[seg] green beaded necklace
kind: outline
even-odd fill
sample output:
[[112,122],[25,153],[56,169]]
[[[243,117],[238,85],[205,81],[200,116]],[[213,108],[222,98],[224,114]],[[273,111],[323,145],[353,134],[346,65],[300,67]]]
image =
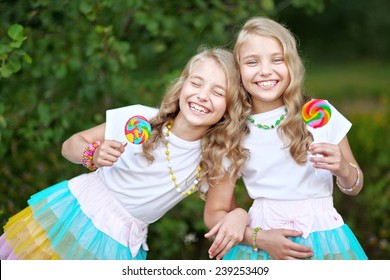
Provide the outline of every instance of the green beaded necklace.
[[278,126],[282,120],[284,120],[285,117],[287,113],[287,108],[285,108],[284,112],[278,120],[276,121],[274,125],[265,125],[258,123],[256,123],[252,116],[248,116],[248,119],[252,124],[261,129],[272,129]]
[[196,169],[195,178],[193,185],[190,189],[186,191],[181,189],[176,181],[176,178],[174,174],[174,169],[173,171],[170,159],[169,142],[170,131],[172,127],[172,122],[169,122],[167,126],[167,130],[165,134],[166,160],[167,158],[168,163],[169,173],[171,177],[173,183],[174,189],[184,197],[184,196],[188,196],[190,195],[199,189],[198,185],[200,176],[200,171],[201,173],[202,169],[199,165]]

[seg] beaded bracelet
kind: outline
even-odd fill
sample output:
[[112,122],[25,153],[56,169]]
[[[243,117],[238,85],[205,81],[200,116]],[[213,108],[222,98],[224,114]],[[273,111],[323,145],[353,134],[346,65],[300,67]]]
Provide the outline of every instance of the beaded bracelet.
[[93,161],[93,156],[96,149],[100,146],[100,142],[99,141],[95,141],[93,142],[88,144],[85,148],[83,152],[81,161],[82,165],[91,171],[95,171],[97,168]]
[[258,252],[258,249],[256,245],[256,240],[257,234],[261,229],[262,231],[261,227],[258,227],[254,228],[254,229],[252,233],[252,248],[254,252]]
[[338,178],[337,176],[336,182],[337,186],[343,191],[351,192],[359,185],[360,181],[360,173],[359,169],[356,164],[350,163],[349,164],[353,167],[354,167],[357,172],[357,177],[355,182],[353,186],[349,188],[346,188],[341,185]]

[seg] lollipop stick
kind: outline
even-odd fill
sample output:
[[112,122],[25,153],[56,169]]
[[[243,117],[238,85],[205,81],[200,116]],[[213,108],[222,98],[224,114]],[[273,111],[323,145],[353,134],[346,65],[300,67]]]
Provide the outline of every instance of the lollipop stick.
[[[316,158],[321,157],[323,157],[323,155],[319,154],[314,154],[314,155],[309,152],[309,157],[318,157]],[[319,174],[318,173],[318,171],[316,167],[312,167],[315,169],[315,175]]]

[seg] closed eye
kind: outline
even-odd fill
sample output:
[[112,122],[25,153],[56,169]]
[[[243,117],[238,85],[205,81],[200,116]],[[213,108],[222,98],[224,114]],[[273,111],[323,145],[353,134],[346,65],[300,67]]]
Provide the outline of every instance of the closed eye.
[[192,81],[190,82],[192,86],[197,87],[197,88],[201,86],[201,83],[196,81]]
[[222,97],[226,94],[225,93],[221,91],[213,91],[213,94],[217,96]]

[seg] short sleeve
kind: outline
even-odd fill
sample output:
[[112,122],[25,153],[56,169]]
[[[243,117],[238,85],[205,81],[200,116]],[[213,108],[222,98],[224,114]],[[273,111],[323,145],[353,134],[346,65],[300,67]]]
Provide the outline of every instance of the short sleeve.
[[342,139],[346,136],[352,125],[350,121],[346,118],[332,105],[327,101],[330,106],[331,110],[331,116],[329,122],[325,126],[318,128],[314,128],[307,126],[308,130],[312,133],[314,138],[314,142],[325,142],[337,145],[341,142]]

